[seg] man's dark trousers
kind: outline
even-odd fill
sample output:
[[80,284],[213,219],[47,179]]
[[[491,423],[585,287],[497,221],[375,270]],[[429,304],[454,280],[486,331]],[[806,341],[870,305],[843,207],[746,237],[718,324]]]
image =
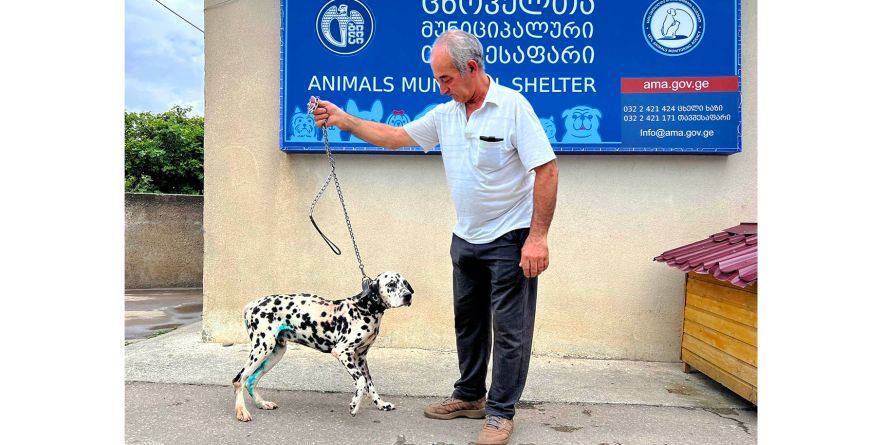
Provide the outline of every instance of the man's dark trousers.
[[452,397],[467,401],[477,400],[486,395],[486,378],[491,346],[494,340],[492,379],[487,398],[486,414],[512,419],[515,412],[515,406],[523,391],[528,373],[534,326],[537,288],[537,278],[526,278],[520,265],[522,247],[528,236],[529,228],[510,231],[488,244],[471,244],[453,234],[451,248],[456,339],[461,377],[456,383]]

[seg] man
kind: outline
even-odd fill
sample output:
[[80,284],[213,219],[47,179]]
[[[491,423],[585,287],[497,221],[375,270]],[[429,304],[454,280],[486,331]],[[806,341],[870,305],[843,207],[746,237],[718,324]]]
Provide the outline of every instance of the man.
[[[430,65],[441,92],[454,100],[438,106],[424,116],[399,128],[353,117],[328,101],[320,101],[314,116],[316,126],[335,126],[369,143],[390,149],[420,145],[426,152],[439,143],[457,216],[451,247],[455,321],[460,377],[450,398],[425,408],[425,416],[437,419],[452,419],[458,417],[487,418],[478,440],[478,444],[506,444],[512,434],[515,405],[524,389],[529,365],[536,307],[537,276],[549,267],[547,233],[555,209],[558,171],[553,150],[533,109],[522,95],[496,83],[485,73],[482,46],[474,35],[454,29],[441,35],[432,47]],[[493,373],[487,401],[486,371],[494,342]]]

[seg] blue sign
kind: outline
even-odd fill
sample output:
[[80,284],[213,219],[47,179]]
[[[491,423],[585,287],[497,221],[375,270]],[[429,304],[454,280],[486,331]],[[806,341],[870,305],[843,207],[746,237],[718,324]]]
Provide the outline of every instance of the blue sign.
[[[695,0],[339,0],[281,0],[281,48],[280,147],[287,152],[324,152],[323,135],[306,111],[310,95],[332,101],[353,116],[401,127],[450,99],[441,95],[429,65],[430,51],[437,36],[453,27],[475,34],[484,46],[486,71],[500,84],[521,92],[532,105],[557,154],[614,153],[736,153],[741,151],[740,2]],[[333,152],[391,153],[334,127],[327,130]],[[394,152],[422,153],[419,147],[407,147]]]

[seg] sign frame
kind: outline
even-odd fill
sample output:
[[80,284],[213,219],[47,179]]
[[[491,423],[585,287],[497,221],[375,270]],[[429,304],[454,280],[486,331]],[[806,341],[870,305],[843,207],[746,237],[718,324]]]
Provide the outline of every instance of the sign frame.
[[[741,1],[734,0],[734,72],[720,75],[656,75],[653,71],[649,76],[625,75],[617,79],[621,82],[620,138],[613,138],[611,129],[607,132],[610,137],[591,143],[569,143],[552,139],[552,146],[558,155],[611,154],[642,154],[729,155],[742,152],[742,144]],[[325,153],[321,130],[315,130],[317,141],[310,142],[287,140],[287,132],[297,119],[288,109],[298,105],[286,93],[291,90],[287,76],[290,58],[310,59],[310,55],[289,54],[287,45],[293,26],[287,26],[290,3],[297,8],[305,8],[303,1],[280,0],[280,63],[279,148],[286,153]],[[692,52],[696,45],[701,45],[712,31],[710,26],[703,27],[705,9],[712,7],[716,0],[644,0],[640,3],[648,6],[641,30],[648,35],[650,21],[660,20],[661,14],[670,14],[675,4],[695,5],[698,10],[693,47],[688,49],[671,49],[656,43],[651,35],[647,39],[648,49],[663,57],[674,59]],[[350,143],[339,140],[330,144],[332,153],[377,154],[425,154],[419,146],[390,150],[364,143]],[[704,147],[703,139],[720,137],[735,127],[735,144],[716,143]],[[321,10],[336,3],[355,2],[364,5],[374,0],[321,0],[311,3],[311,9],[322,3]],[[305,38],[320,39],[320,13],[316,13],[316,29],[304,30]],[[536,0],[503,0],[500,2],[526,5],[546,3]],[[488,63],[489,55],[487,51],[487,69],[494,77],[502,71],[500,66]],[[573,1],[601,7],[602,0],[564,0],[564,4]],[[482,4],[484,0],[440,0],[444,2]],[[305,91],[303,108],[311,94],[325,99],[324,94]],[[365,21],[372,22],[372,33],[378,33],[374,17]],[[440,154],[438,145],[428,154]],[[535,108],[537,101],[524,94]],[[373,45],[372,35],[363,46]],[[438,0],[410,0],[417,2],[438,2]],[[352,57],[357,50],[339,57]],[[431,76],[429,67],[423,66],[424,70]],[[301,69],[306,64],[293,64]],[[670,56],[668,51],[681,52]],[[485,50],[488,44],[481,38]],[[607,117],[614,115],[610,109]]]

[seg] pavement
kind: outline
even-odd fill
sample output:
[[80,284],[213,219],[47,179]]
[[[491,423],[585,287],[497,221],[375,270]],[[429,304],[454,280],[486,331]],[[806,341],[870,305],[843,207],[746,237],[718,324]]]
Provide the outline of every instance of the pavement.
[[165,332],[202,319],[202,288],[183,288],[181,289],[169,289],[125,290],[125,340],[132,340],[141,339]]
[[[218,443],[371,444],[474,444],[483,420],[461,419],[442,421],[423,418],[422,406],[448,396],[458,375],[455,352],[377,347],[370,350],[368,358],[374,382],[383,398],[398,407],[389,413],[376,410],[367,396],[355,418],[347,412],[354,384],[344,369],[332,356],[293,344],[282,360],[260,383],[259,390],[264,398],[281,406],[273,411],[260,410],[246,400],[254,421],[246,423],[236,420],[231,380],[249,356],[247,346],[202,342],[200,321],[183,324],[173,311],[164,311],[165,317],[153,317],[151,326],[168,325],[180,326],[170,332],[150,338],[130,338],[125,345],[126,442],[131,444]],[[530,365],[529,378],[517,411],[511,444],[607,444],[757,444],[757,408],[701,373],[684,374],[682,363],[582,359],[535,355]],[[127,328],[145,325],[139,316],[127,316]],[[155,299],[170,308],[188,303],[167,304],[173,300],[166,296]]]

